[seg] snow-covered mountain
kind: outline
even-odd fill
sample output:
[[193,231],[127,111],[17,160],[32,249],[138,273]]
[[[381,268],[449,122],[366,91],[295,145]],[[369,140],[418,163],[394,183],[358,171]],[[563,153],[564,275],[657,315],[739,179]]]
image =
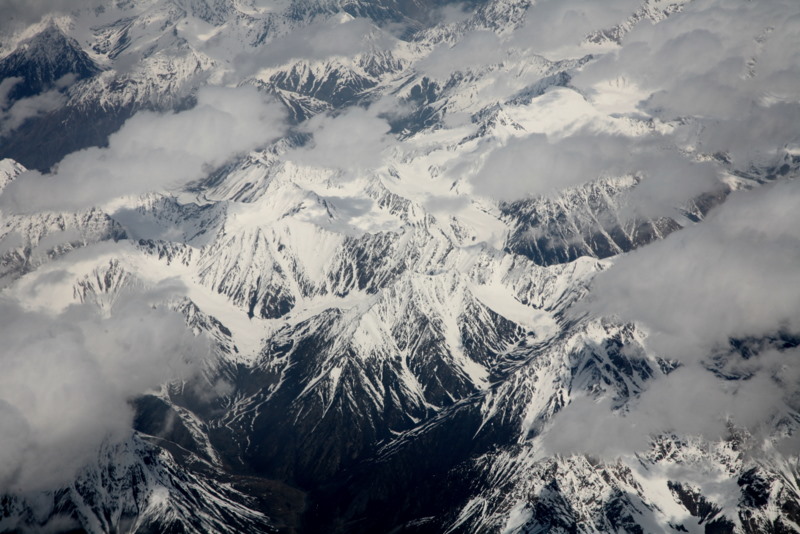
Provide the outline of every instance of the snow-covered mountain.
[[519,1],[119,0],[67,3],[28,25],[25,6],[11,6],[21,23],[0,26],[0,259],[0,339],[0,489],[0,532],[626,532],[787,533],[800,531],[800,402],[797,189],[800,160],[797,27],[790,0],[763,5],[712,0]]

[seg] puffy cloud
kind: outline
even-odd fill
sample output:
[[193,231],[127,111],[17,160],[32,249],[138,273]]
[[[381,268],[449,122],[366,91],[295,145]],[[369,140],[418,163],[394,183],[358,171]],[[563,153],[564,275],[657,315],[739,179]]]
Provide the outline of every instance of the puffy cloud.
[[687,365],[662,378],[655,380],[639,398],[631,401],[626,411],[614,413],[608,399],[597,401],[589,397],[579,397],[556,416],[551,427],[543,437],[543,446],[547,452],[560,454],[587,453],[609,458],[647,449],[652,437],[665,434],[700,437],[710,440],[717,440],[727,435],[730,425],[747,430],[759,440],[768,436],[776,418],[782,415],[790,398],[800,382],[799,350],[781,352],[771,351],[762,355],[751,365],[753,376],[746,380],[721,380],[710,372],[695,365]]
[[[737,192],[703,222],[618,259],[612,267],[595,277],[590,300],[578,308],[639,323],[648,330],[647,346],[658,355],[679,361],[682,367],[653,382],[640,398],[631,401],[626,412],[614,415],[609,402],[579,399],[557,416],[544,445],[552,452],[590,452],[612,456],[645,448],[651,435],[669,432],[715,439],[724,436],[730,423],[763,438],[769,430],[769,424],[788,410],[800,410],[796,393],[800,384],[800,350],[793,348],[778,350],[763,344],[746,358],[731,350],[730,339],[767,339],[781,332],[796,335],[800,330],[800,250],[800,181],[784,181],[752,191]],[[739,379],[723,379],[708,369]]]
[[[800,334],[800,184],[794,180],[734,193],[702,222],[619,258],[594,280],[589,299],[574,311],[610,315],[639,324],[648,332],[647,348],[654,353],[680,362],[680,368],[651,382],[641,396],[628,400],[622,408],[607,399],[580,397],[558,414],[542,438],[547,453],[591,452],[609,457],[646,449],[652,436],[671,432],[714,440],[726,435],[731,424],[754,433],[754,445],[774,430],[774,423],[785,414],[800,411],[800,349],[779,348],[765,340],[781,335]],[[561,139],[531,136],[514,139],[488,155],[484,165],[472,180],[477,191],[503,199],[548,194],[607,174],[636,173],[643,178],[628,199],[633,210],[646,215],[663,214],[694,196],[718,186],[716,164],[695,162],[684,153],[727,153],[735,169],[769,168],[800,145],[800,61],[800,19],[791,1],[762,2],[695,0],[661,23],[640,22],[623,40],[622,45],[575,72],[571,83],[592,102],[612,85],[630,90],[625,96],[640,95],[638,105],[623,112],[672,122],[674,129],[636,137],[606,136],[585,130]],[[561,39],[556,35],[530,33],[511,41],[536,50],[565,47],[586,30],[579,13],[566,14],[574,3],[539,3],[529,10],[526,32],[534,25],[537,6],[552,9],[554,21],[576,16],[575,33]],[[732,348],[731,340],[748,340],[757,348],[745,357]]]
[[[789,1],[760,2],[697,0],[656,25],[645,19],[634,26],[619,48],[606,52],[573,73],[571,84],[591,102],[615,95],[640,100],[635,108],[628,105],[622,113],[632,113],[636,119],[651,117],[671,122],[673,129],[662,128],[659,133],[612,137],[583,129],[562,140],[535,136],[513,139],[487,155],[481,171],[472,179],[477,192],[505,200],[548,194],[606,175],[639,174],[644,178],[628,199],[632,212],[647,216],[666,215],[695,196],[718,188],[713,164],[693,161],[684,153],[726,153],[736,169],[767,168],[779,163],[788,150],[800,145],[800,106],[798,54],[800,47],[800,16],[794,15]],[[623,21],[639,7],[623,1],[609,5],[576,0],[567,2],[539,1],[529,9],[525,26],[510,37],[505,46],[529,47],[533,51],[566,46],[568,40],[560,38],[562,28],[576,31],[574,37]]]
[[661,241],[618,259],[612,268],[597,277],[589,306],[597,312],[617,315],[626,320],[641,321],[652,330],[649,343],[660,354],[686,362],[697,361],[732,337],[757,337],[772,333],[781,328],[800,333],[800,211],[800,182],[790,181],[747,192],[737,192],[701,224],[676,233]]
[[31,212],[45,210],[78,210],[107,202],[117,197],[179,187],[204,177],[209,171],[233,156],[265,144],[282,133],[285,125],[283,108],[277,103],[269,102],[252,87],[236,89],[206,87],[198,92],[196,107],[177,113],[140,112],[126,122],[121,129],[110,137],[108,147],[86,149],[70,154],[63,159],[52,174],[29,172],[20,176],[5,189],[0,197],[0,206],[15,212]]
[[376,116],[369,110],[353,107],[336,116],[324,115],[317,115],[303,125],[303,130],[314,137],[307,146],[287,153],[286,158],[300,163],[315,166],[336,168],[344,170],[363,170],[381,165],[384,150],[389,147],[392,138],[389,136],[390,126],[386,120]]
[[500,39],[495,33],[488,31],[475,31],[467,34],[453,46],[443,43],[438,46],[427,56],[416,64],[417,70],[421,75],[440,80],[446,80],[456,71],[467,71],[473,68],[481,68],[502,62],[506,54]]
[[516,47],[529,48],[535,53],[548,56],[555,52],[560,54],[573,53],[587,36],[594,31],[608,29],[623,22],[634,13],[641,4],[641,0],[614,0],[606,2],[599,2],[592,0],[543,0],[535,3],[527,12],[525,23],[515,34],[509,44]]
[[477,0],[470,0],[462,3],[455,2],[442,5],[432,10],[431,20],[441,25],[449,25],[462,23],[468,20],[474,13],[474,8]]
[[560,140],[550,140],[545,134],[532,134],[521,138],[513,138],[505,145],[491,152],[473,181],[477,191],[503,200],[531,196],[546,195],[596,179],[602,172],[622,173],[621,158],[625,150],[625,143],[621,138],[601,135],[597,136],[590,135],[570,137]]
[[591,98],[600,81],[622,79],[635,84],[649,95],[638,104],[641,110],[651,115],[668,120],[690,117],[703,127],[696,144],[700,150],[729,152],[736,165],[745,167],[754,162],[760,164],[770,160],[782,146],[800,141],[800,132],[796,127],[800,106],[800,61],[800,17],[796,13],[795,4],[789,0],[761,2],[697,0],[659,24],[640,23],[626,36],[621,49],[586,66],[572,81]]
[[313,23],[297,29],[286,35],[276,38],[254,52],[241,53],[234,61],[238,76],[250,76],[262,69],[278,67],[294,60],[318,61],[336,57],[350,58],[373,48],[388,49],[397,41],[389,35],[380,30],[370,20],[341,15],[331,19]]
[[98,7],[103,3],[99,0],[1,0],[0,5],[4,14],[0,21],[0,30],[5,30],[14,27],[21,27],[36,22],[46,15],[57,13],[67,13],[74,10]]
[[181,290],[168,284],[147,292],[122,294],[108,313],[89,305],[73,305],[58,313],[29,310],[6,298],[0,301],[0,336],[4,340],[0,355],[0,473],[0,492],[23,492],[53,489],[73,479],[77,472],[95,457],[99,446],[124,439],[130,434],[133,414],[129,401],[136,396],[171,380],[190,378],[210,349],[207,339],[193,336],[180,315],[154,306]]
[[605,176],[639,175],[641,179],[630,198],[632,213],[653,216],[669,213],[687,199],[712,188],[718,183],[716,170],[710,164],[692,162],[670,146],[670,140],[661,136],[650,136],[636,138],[585,131],[562,139],[551,139],[541,133],[511,139],[505,145],[490,152],[481,168],[472,179],[476,192],[504,200],[511,200],[527,196],[552,195],[566,188],[577,186]]

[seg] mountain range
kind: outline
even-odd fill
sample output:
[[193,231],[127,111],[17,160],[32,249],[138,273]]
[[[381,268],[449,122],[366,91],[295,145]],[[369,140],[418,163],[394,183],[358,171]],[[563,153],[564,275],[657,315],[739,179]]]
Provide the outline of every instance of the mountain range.
[[800,91],[800,26],[791,0],[755,4],[744,0],[493,0],[453,3],[442,0],[89,0],[58,3],[50,10],[10,1],[0,35],[0,340],[0,532],[284,533],[788,533],[800,531],[800,219]]

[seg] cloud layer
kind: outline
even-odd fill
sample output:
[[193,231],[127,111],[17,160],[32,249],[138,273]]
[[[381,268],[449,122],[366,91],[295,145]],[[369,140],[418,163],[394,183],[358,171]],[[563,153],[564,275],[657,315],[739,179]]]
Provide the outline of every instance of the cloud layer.
[[120,196],[140,194],[155,190],[176,189],[201,178],[233,156],[266,144],[284,132],[284,110],[279,104],[268,101],[253,87],[234,89],[208,87],[199,90],[196,106],[190,110],[174,113],[140,112],[126,122],[120,130],[111,136],[108,148],[90,148],[70,154],[63,159],[52,174],[24,173],[8,186],[0,197],[0,207],[20,213],[50,210],[78,210],[102,204]]
[[[730,170],[718,163],[709,163],[709,155],[723,156],[737,171],[763,170],[780,165],[787,152],[800,147],[800,69],[797,55],[800,48],[800,17],[794,15],[790,1],[759,2],[700,0],[686,4],[681,11],[656,24],[644,18],[623,36],[622,45],[598,50],[595,44],[577,45],[593,30],[602,30],[623,22],[638,8],[638,2],[621,1],[601,3],[577,0],[566,2],[538,2],[529,9],[525,25],[507,38],[485,37],[486,32],[471,33],[447,52],[456,69],[459,64],[458,48],[483,60],[488,52],[470,52],[470,43],[490,39],[498,44],[484,47],[498,57],[524,48],[528,54],[559,50],[562,56],[570,46],[576,58],[593,53],[592,61],[571,73],[570,88],[581,92],[583,103],[604,120],[589,119],[587,127],[544,135],[535,134],[508,140],[489,153],[480,171],[471,178],[477,192],[503,200],[550,194],[605,176],[634,173],[644,178],[629,199],[632,211],[647,216],[664,216],[701,193],[715,190],[719,186],[717,178]],[[605,120],[623,117],[651,120],[652,132],[634,129],[627,133],[611,135]],[[448,72],[448,62],[435,61],[438,49],[427,60]]]
[[675,150],[669,148],[670,140],[662,136],[648,136],[642,139],[586,131],[560,139],[552,139],[543,134],[532,134],[511,139],[504,145],[490,153],[482,167],[472,180],[477,192],[504,200],[512,200],[527,196],[547,196],[604,177],[635,175],[642,177],[642,181],[632,199],[636,210],[650,216],[671,211],[687,199],[713,188],[718,183],[716,170],[710,164],[693,162]]
[[334,168],[351,171],[357,171],[380,166],[383,160],[384,152],[392,142],[389,135],[390,126],[386,120],[378,117],[370,111],[357,107],[353,107],[336,116],[319,115],[309,120],[302,126],[302,130],[313,135],[309,145],[289,152],[286,157],[296,162],[314,166]]
[[[735,194],[702,223],[617,259],[614,265],[596,278],[589,301],[581,305],[581,309],[638,323],[649,332],[646,344],[654,354],[677,361],[681,367],[664,377],[654,380],[640,398],[633,400],[624,416],[612,414],[610,403],[581,397],[556,417],[553,428],[545,439],[545,446],[552,452],[589,452],[611,456],[644,449],[652,435],[672,432],[718,439],[725,435],[730,423],[764,437],[772,423],[787,410],[800,410],[796,393],[800,387],[800,349],[771,347],[769,339],[800,333],[800,242],[800,182],[794,180]],[[750,339],[756,350],[746,358],[731,348],[729,341]],[[717,375],[738,377],[732,381]]]
[[73,10],[97,7],[103,3],[99,0],[1,0],[0,5],[3,15],[0,19],[0,32],[13,27],[21,27],[39,21],[43,16],[58,13],[67,13]]
[[590,96],[600,81],[621,80],[634,84],[650,95],[640,102],[640,109],[659,118],[668,119],[691,117],[703,126],[697,148],[710,153],[721,151],[729,153],[738,167],[769,160],[786,144],[796,144],[800,138],[796,123],[800,98],[799,79],[800,21],[793,2],[786,0],[763,2],[698,0],[685,6],[683,10],[658,24],[640,23],[626,37],[620,49],[587,66],[573,81]]
[[428,55],[416,64],[416,69],[421,75],[444,82],[456,71],[467,71],[473,68],[478,69],[501,62],[506,54],[500,38],[493,32],[480,30],[468,33],[467,35],[452,46],[445,43],[439,45]]
[[296,29],[287,35],[276,38],[263,47],[237,55],[235,62],[236,72],[239,77],[245,77],[257,74],[259,70],[278,67],[296,61],[319,61],[337,57],[350,58],[367,51],[374,47],[381,49],[388,49],[396,42],[391,36],[380,30],[369,20],[341,15],[330,19],[312,23],[307,26]]
[[170,380],[190,378],[199,364],[210,353],[206,338],[193,336],[180,315],[154,306],[181,289],[167,285],[143,293],[122,295],[107,315],[90,305],[74,305],[56,314],[29,310],[6,298],[0,301],[0,338],[4,339],[0,353],[0,480],[0,493],[48,490],[69,482],[84,465],[96,458],[98,448],[104,443],[114,443],[130,435],[133,413],[129,400]]
[[618,259],[613,267],[598,277],[594,286],[592,308],[601,313],[615,313],[625,320],[642,321],[653,330],[649,343],[662,355],[685,362],[695,362],[732,337],[759,337],[782,329],[800,333],[800,211],[800,182],[788,181],[752,191],[733,193],[725,204],[711,213],[703,223],[676,233],[661,241]]
[[589,0],[542,0],[534,4],[527,12],[524,26],[511,37],[511,46],[529,49],[536,53],[548,56],[555,54],[581,54],[579,46],[591,32],[611,28],[623,22],[641,6],[641,0],[615,0],[604,2]]

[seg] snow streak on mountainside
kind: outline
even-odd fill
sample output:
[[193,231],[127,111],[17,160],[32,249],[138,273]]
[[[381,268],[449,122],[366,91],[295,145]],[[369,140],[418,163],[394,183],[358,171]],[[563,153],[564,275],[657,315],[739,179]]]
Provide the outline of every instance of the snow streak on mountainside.
[[49,4],[9,0],[0,27],[0,281],[0,532],[450,532],[787,533],[800,531],[800,180],[800,23],[791,0],[611,0],[361,1],[317,0],[62,0]]

